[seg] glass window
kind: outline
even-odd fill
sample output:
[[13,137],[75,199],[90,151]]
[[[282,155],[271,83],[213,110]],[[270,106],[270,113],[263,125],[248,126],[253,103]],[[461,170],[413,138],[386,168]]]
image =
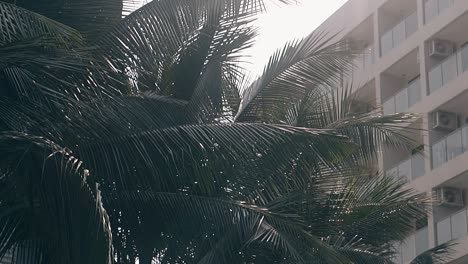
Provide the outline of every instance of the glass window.
[[418,27],[417,13],[413,13],[412,15],[408,16],[405,20],[406,34],[406,38],[407,38],[417,31]]
[[453,0],[438,0],[438,13],[440,14],[445,9],[453,5]]
[[403,263],[407,263],[414,259],[416,257],[415,240],[415,236],[413,235],[406,239],[402,245],[402,253]]
[[426,0],[424,4],[425,18],[425,23],[427,23],[438,14],[438,0]]
[[408,88],[408,106],[410,107],[417,103],[421,98],[421,93],[420,80],[419,78],[409,83]]
[[405,21],[403,21],[401,22],[393,28],[393,48],[397,46],[403,42],[406,38]]
[[455,55],[453,55],[442,63],[442,67],[443,85],[444,85],[448,83],[454,79],[458,76],[457,60],[457,56]]
[[393,34],[392,30],[391,30],[382,35],[381,40],[381,55],[383,55],[393,48]]
[[451,217],[451,226],[452,224],[451,233],[452,239],[457,239],[463,237],[468,233],[467,222],[467,212],[468,211],[464,210],[463,211],[456,214]]
[[447,142],[447,160],[450,160],[456,157],[462,153],[462,132],[461,130],[457,130],[448,136],[446,140]]
[[413,179],[415,179],[419,177],[424,176],[425,172],[425,160],[423,154],[416,154],[411,157],[411,166],[412,172],[411,170],[412,178]]
[[402,113],[407,111],[408,107],[408,91],[406,88],[402,90],[395,95],[395,111],[398,113]]
[[364,58],[364,67],[365,69],[369,69],[372,64],[374,63],[373,55],[373,48],[374,47],[370,46],[365,49]]
[[429,71],[428,76],[429,88],[429,92],[432,93],[441,87],[442,87],[442,72],[441,65],[438,65],[438,66]]
[[398,167],[398,170],[399,178],[406,180],[411,180],[411,159],[409,159],[401,163],[400,164]]
[[432,168],[436,168],[445,163],[446,163],[447,159],[447,148],[446,141],[445,139],[437,143],[432,146]]
[[451,227],[450,218],[448,218],[438,223],[437,224],[437,239],[438,245],[442,244],[451,240],[452,240],[451,235]]
[[464,72],[468,70],[468,45],[465,45],[462,49],[460,53],[461,55],[460,54],[462,69],[463,73]]
[[385,102],[383,106],[384,114],[384,115],[388,115],[395,114],[395,97],[391,97],[390,99]]
[[462,132],[462,140],[463,150],[464,152],[468,151],[468,126],[464,126],[466,127],[463,127]]
[[428,228],[426,227],[417,231],[415,238],[416,256],[428,250],[429,249],[428,232]]

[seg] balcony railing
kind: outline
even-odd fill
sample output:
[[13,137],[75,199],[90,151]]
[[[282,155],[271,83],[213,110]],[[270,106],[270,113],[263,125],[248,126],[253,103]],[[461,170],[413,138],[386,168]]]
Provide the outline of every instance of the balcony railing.
[[369,70],[374,63],[375,62],[374,57],[374,49],[373,45],[370,45],[363,49],[363,52],[356,56],[353,62],[354,66],[352,72],[352,76],[353,80],[357,80],[359,75],[366,71],[367,70]]
[[468,213],[467,208],[460,211],[437,223],[437,241],[438,245],[439,245],[452,240],[464,237],[464,236],[468,235],[468,220],[467,222]]
[[465,126],[456,130],[445,137],[436,143],[432,145],[431,149],[432,163],[432,168],[434,169],[438,167],[463,153],[468,151],[468,126]]
[[385,33],[381,37],[381,54],[382,56],[392,49],[398,46],[405,40],[410,36],[417,31],[418,27],[417,13],[415,12],[410,15],[403,20],[394,27]]
[[399,253],[395,256],[394,261],[395,263],[400,264],[407,263],[415,258],[415,257],[429,249],[429,244],[428,227],[423,227],[425,228],[420,229],[414,234],[410,236],[401,243],[396,246]]
[[386,171],[386,175],[403,179],[410,181],[420,177],[425,174],[425,161],[424,157],[422,153],[416,153],[409,158],[400,163],[396,166]]
[[406,112],[408,109],[410,107],[417,103],[421,98],[421,92],[420,79],[418,78],[408,84],[408,86],[401,90],[395,95],[386,101],[383,105],[384,114],[387,115],[398,113]]
[[447,58],[441,63],[430,70],[428,74],[429,93],[432,93],[445,85],[453,80],[467,70],[468,70],[468,46],[465,46],[464,48]]
[[424,3],[425,22],[426,24],[435,17],[437,16],[444,11],[444,10],[453,5],[454,1],[455,0],[426,0]]

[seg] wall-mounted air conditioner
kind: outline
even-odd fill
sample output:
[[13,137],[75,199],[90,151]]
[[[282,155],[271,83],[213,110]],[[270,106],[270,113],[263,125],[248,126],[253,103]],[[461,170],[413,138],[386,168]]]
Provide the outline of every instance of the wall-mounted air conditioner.
[[449,130],[449,131],[457,129],[458,122],[457,114],[455,113],[443,111],[438,111],[433,113],[433,127],[434,129],[443,130]]
[[452,54],[454,50],[454,46],[452,42],[445,40],[438,39],[434,39],[430,42],[429,51],[429,57],[440,59],[446,58]]
[[449,207],[460,207],[460,208],[464,207],[464,203],[463,190],[461,189],[450,187],[442,187],[438,189],[437,190],[437,198],[440,206]]

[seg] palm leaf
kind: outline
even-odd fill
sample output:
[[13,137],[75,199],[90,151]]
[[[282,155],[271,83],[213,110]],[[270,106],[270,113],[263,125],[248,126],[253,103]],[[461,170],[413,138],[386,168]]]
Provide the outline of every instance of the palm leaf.
[[[6,249],[14,247],[21,247],[25,241],[40,239],[41,255],[44,262],[51,263],[112,263],[110,228],[109,220],[101,202],[99,189],[92,189],[86,184],[87,171],[82,167],[82,163],[60,147],[42,138],[19,133],[6,133],[0,134],[0,151],[2,155],[0,162],[3,171],[9,172],[3,180],[8,182],[2,186],[2,207],[0,221],[7,220],[6,231],[9,227],[8,223],[23,226],[18,232],[2,232],[0,240],[2,244],[0,253],[4,254]],[[23,206],[17,207],[18,203],[11,203],[19,198],[23,200]]]
[[457,244],[453,243],[449,242],[450,243],[445,243],[437,246],[424,252],[419,255],[413,260],[409,263],[412,264],[438,264],[447,263],[453,260],[452,256],[453,254],[453,247]]
[[237,114],[236,119],[240,121],[256,121],[281,122],[282,117],[277,114],[293,104],[297,104],[310,89],[314,89],[318,85],[325,85],[332,86],[338,82],[342,72],[351,67],[350,61],[352,54],[346,44],[342,43],[326,46],[333,36],[330,37],[322,33],[313,33],[303,39],[290,42],[283,49],[278,51],[271,57],[269,62],[265,68],[262,76],[257,80],[244,92],[240,110]]

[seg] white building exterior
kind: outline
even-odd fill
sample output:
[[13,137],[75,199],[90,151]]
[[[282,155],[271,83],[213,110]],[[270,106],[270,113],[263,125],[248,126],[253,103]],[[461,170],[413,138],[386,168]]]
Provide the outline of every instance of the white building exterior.
[[468,4],[468,0],[350,0],[318,28],[319,31],[340,32],[336,40],[350,39],[361,44],[362,54],[356,61],[357,68],[352,75],[358,100],[377,103],[385,114],[408,112],[421,114],[421,122],[415,124],[410,136],[422,145],[411,153],[384,151],[379,163],[380,168],[388,174],[407,178],[411,187],[424,192],[433,192],[443,188],[446,194],[456,198],[452,202],[433,206],[432,214],[428,216],[427,225],[419,224],[419,229],[401,245],[401,255],[396,258],[396,263],[406,263],[424,250],[450,240],[457,240],[456,254],[451,264],[468,263],[468,217],[467,212],[468,202],[464,195],[456,202],[459,191],[468,191],[468,44]]

